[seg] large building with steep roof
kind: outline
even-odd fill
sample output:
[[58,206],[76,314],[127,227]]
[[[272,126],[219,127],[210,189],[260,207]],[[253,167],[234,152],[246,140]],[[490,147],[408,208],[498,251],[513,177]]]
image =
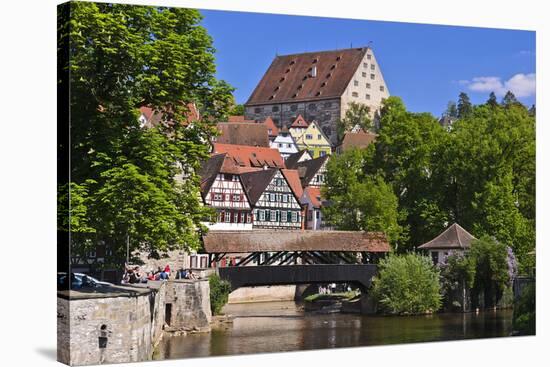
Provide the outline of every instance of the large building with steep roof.
[[343,117],[350,103],[355,102],[368,105],[373,113],[380,108],[382,100],[389,96],[389,92],[373,50],[369,47],[345,49],[276,56],[248,100],[245,104],[245,118],[262,122],[270,115],[277,126],[290,126],[300,114],[308,121],[317,121],[324,134],[329,138],[333,146],[337,144],[336,122]]

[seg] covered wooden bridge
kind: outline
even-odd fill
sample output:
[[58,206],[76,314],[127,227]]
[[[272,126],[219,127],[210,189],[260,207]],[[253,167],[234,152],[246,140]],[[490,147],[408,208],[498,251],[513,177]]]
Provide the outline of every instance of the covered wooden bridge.
[[[251,231],[211,231],[203,237],[205,251],[209,254],[209,262],[211,266],[217,267],[221,278],[228,280],[234,289],[244,286],[298,284],[338,282],[355,282],[365,288],[369,286],[377,268],[375,264],[378,258],[391,250],[385,236],[381,233],[368,232],[336,231],[257,230]],[[230,262],[230,266],[220,266],[220,260],[229,256],[238,261]]]

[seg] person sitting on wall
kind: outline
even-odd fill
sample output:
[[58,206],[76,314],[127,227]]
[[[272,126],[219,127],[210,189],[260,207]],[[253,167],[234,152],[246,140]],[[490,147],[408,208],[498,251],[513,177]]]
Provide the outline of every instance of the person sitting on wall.
[[168,278],[167,279],[169,278],[171,270],[169,264],[167,264],[164,269],[164,274],[165,272]]
[[155,275],[153,271],[151,271],[147,273],[147,280],[155,280]]
[[194,280],[198,279],[197,278],[194,273],[193,273],[191,269],[190,269],[187,274],[187,279]]
[[187,277],[187,272],[182,268],[180,268],[176,273],[176,279],[186,279]]

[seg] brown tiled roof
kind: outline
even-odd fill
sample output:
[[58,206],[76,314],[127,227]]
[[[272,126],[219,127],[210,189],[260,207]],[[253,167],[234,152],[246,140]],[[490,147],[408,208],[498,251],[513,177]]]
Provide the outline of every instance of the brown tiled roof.
[[204,199],[209,191],[217,175],[220,171],[226,157],[226,154],[217,154],[212,156],[208,159],[202,163],[201,168],[199,174],[201,181],[200,180],[201,193]]
[[301,185],[299,174],[297,170],[289,169],[282,169],[281,171],[283,175],[288,183],[295,196],[297,201],[299,201],[302,196],[303,192],[303,189]]
[[448,228],[435,238],[428,242],[418,247],[420,249],[465,249],[469,248],[472,241],[476,239],[475,237],[466,231],[466,230],[456,223],[455,223]]
[[204,245],[206,252],[213,253],[235,252],[236,253],[276,251],[338,251],[367,252],[390,252],[390,246],[384,234],[377,232],[342,231],[291,230],[249,230],[247,231],[210,231],[203,237]]
[[[150,127],[156,126],[163,121],[163,115],[162,111],[153,108],[149,106],[143,106],[139,108],[139,109],[146,119],[145,126]],[[195,103],[189,102],[187,104],[186,121],[182,123],[185,127],[189,122],[197,121],[200,119],[200,115]]]
[[226,144],[214,143],[213,148],[213,154],[226,153],[230,158],[234,160],[236,164],[240,166],[257,167],[261,167],[266,166],[270,168],[285,168],[284,161],[278,150],[264,147],[256,147],[241,145]]
[[269,140],[267,127],[263,124],[239,122],[235,123],[223,122],[217,125],[218,130],[220,131],[220,135],[216,138],[216,142],[223,144],[229,144],[244,145],[265,147],[269,147]]
[[293,128],[307,128],[309,125],[305,119],[303,118],[301,114],[298,115],[298,116],[291,125],[290,127]]
[[228,118],[228,122],[244,122],[253,123],[256,121],[252,120],[246,120],[244,116],[242,115],[238,115],[236,116],[229,116]]
[[294,169],[301,158],[303,154],[309,154],[306,150],[302,150],[295,153],[290,154],[285,160],[285,164],[288,169]]
[[[270,66],[246,103],[248,105],[332,98],[341,96],[362,61],[367,49],[367,47],[326,51],[312,52],[290,55],[276,56]],[[312,76],[313,67],[316,69],[316,77]]]
[[262,194],[273,178],[277,171],[276,169],[266,169],[253,172],[250,172],[241,174],[241,180],[244,189],[252,205],[256,204]]
[[[265,125],[266,127],[270,137],[275,137],[278,135],[279,131],[279,130],[270,116],[269,115],[263,123],[264,127]],[[270,129],[271,131],[271,133],[269,133]]]
[[349,132],[345,134],[340,147],[343,152],[352,148],[356,148],[360,149],[368,147],[371,143],[375,141],[377,134],[372,133],[368,132],[360,131],[356,133]]
[[308,197],[314,208],[320,208],[321,206],[321,193],[320,189],[321,188],[308,186],[304,190],[304,192]]
[[329,156],[325,155],[317,158],[296,163],[294,168],[298,170],[300,176],[301,182],[303,187],[306,187],[315,175],[321,168],[324,163],[328,160]]

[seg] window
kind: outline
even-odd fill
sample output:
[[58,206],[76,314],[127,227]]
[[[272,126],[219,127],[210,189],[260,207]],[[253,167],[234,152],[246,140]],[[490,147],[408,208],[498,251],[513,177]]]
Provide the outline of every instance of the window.
[[311,221],[313,218],[313,210],[308,210],[307,219],[309,221]]
[[369,100],[370,100],[370,94],[366,94],[366,99]]
[[272,222],[277,221],[277,214],[278,214],[276,210],[271,210],[270,213],[270,218]]
[[306,134],[306,140],[312,140],[313,138],[312,134]]
[[319,219],[320,219],[320,211],[318,210],[316,210],[316,218]]
[[96,258],[97,255],[95,250],[90,250],[87,255],[88,255],[88,258]]
[[292,214],[292,222],[298,222],[298,213],[295,211],[293,211]]
[[297,111],[297,106],[298,105],[294,104],[290,106],[290,110],[294,112]]
[[318,141],[319,140],[322,138],[321,134],[318,134],[317,137]]
[[258,114],[263,112],[263,108],[259,107],[258,107],[254,109],[254,113]]
[[373,80],[375,79],[375,74],[370,74],[370,79]]
[[375,64],[371,64],[371,70],[375,70]]
[[283,146],[283,144],[282,143],[278,143],[279,148],[282,148]]
[[229,212],[225,212],[224,219],[225,222],[228,223],[231,221],[231,213]]
[[432,260],[434,264],[437,264],[439,259],[439,253],[436,251],[432,251],[431,254]]
[[384,92],[385,89],[383,85],[380,86],[380,91],[383,92]]
[[279,107],[277,106],[273,106],[272,108],[272,112],[278,112],[279,111]]
[[233,181],[233,175],[229,174],[224,174],[223,179],[226,181]]
[[287,145],[287,148],[291,148],[291,144],[289,142]]
[[356,80],[354,80],[354,86],[358,86],[359,84],[360,83]]
[[309,110],[316,110],[316,104],[309,104],[308,107]]
[[272,194],[269,194],[270,200],[271,202],[275,202],[276,201],[276,197],[274,193],[270,193]]
[[332,107],[332,103],[330,102],[325,102],[324,107],[326,109],[327,109]]
[[283,194],[282,199],[284,200],[281,200],[285,203],[289,202],[288,201],[288,196],[287,194]]
[[246,223],[251,223],[252,219],[252,217],[250,213],[246,213]]
[[366,68],[368,67],[368,63],[364,62],[366,63],[363,63],[363,67]]
[[282,194],[277,194],[278,202],[282,202]]
[[322,151],[321,149],[320,154],[321,157],[326,155],[326,153],[323,149]]
[[241,201],[241,195],[239,194],[233,194],[232,197],[232,201],[237,202]]
[[371,88],[371,84],[370,83],[366,83],[366,88],[369,89]]
[[356,92],[352,92],[352,97],[358,97],[358,93]]
[[233,223],[238,223],[239,221],[239,214],[238,212],[234,212],[233,219]]
[[265,212],[264,210],[260,210],[258,211],[259,215],[259,220],[261,221],[265,221]]
[[212,193],[212,200],[215,201],[223,201],[223,194],[219,193]]
[[286,222],[288,218],[287,217],[287,212],[285,211],[281,211],[281,220],[282,222]]
[[370,60],[371,60],[371,54],[367,54],[367,59]]
[[367,73],[366,72],[362,72],[362,77],[366,77],[365,78],[367,77]]

